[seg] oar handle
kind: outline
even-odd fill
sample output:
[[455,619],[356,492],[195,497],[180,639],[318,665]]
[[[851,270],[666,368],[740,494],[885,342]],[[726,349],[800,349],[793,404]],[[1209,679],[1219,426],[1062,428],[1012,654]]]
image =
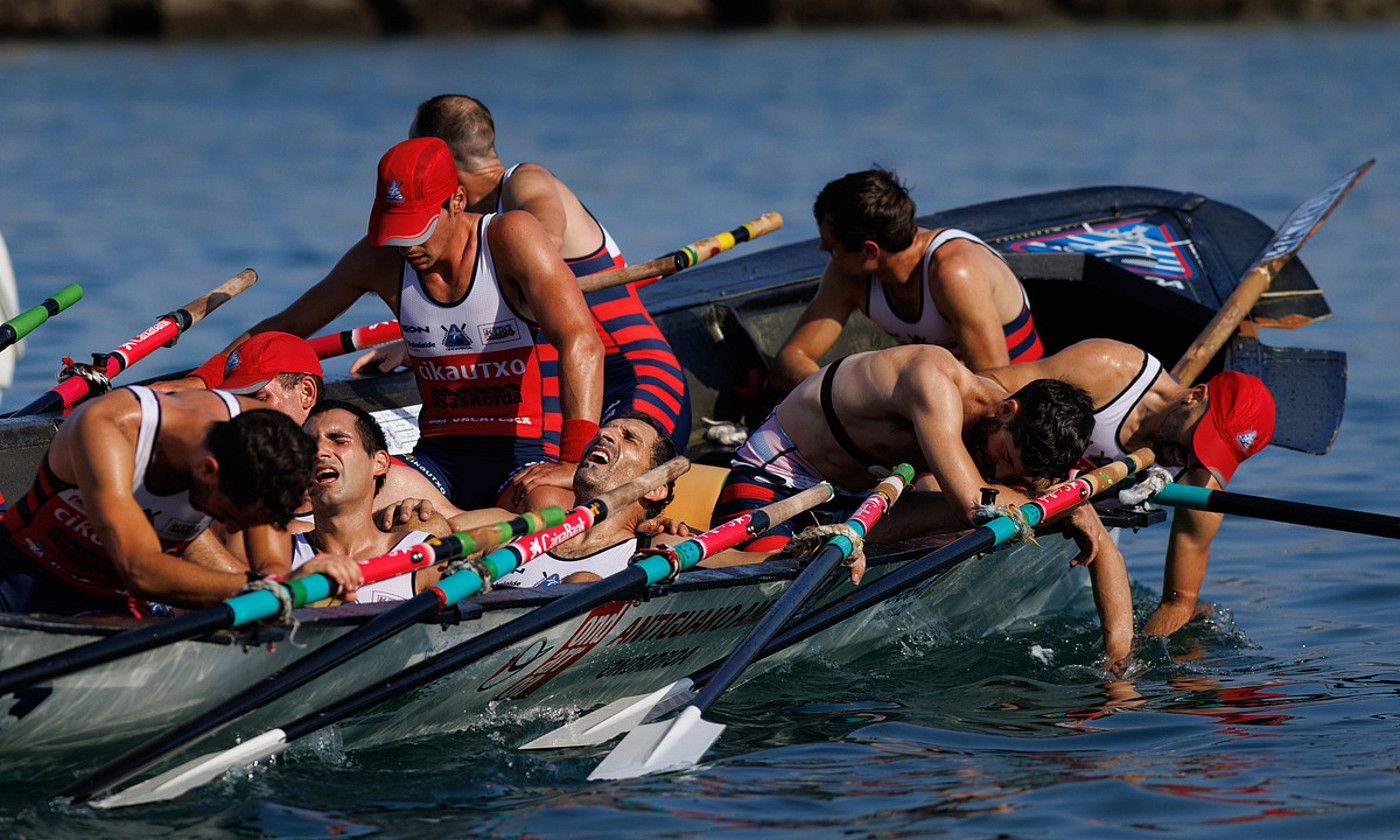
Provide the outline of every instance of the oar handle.
[[20,340],[49,319],[71,306],[83,297],[83,288],[77,284],[68,284],[53,295],[45,299],[39,304],[17,315],[0,326],[0,350],[4,350]]
[[314,337],[307,340],[319,359],[325,359],[394,342],[402,338],[401,326],[397,320],[390,320]]
[[597,273],[579,280],[581,292],[588,293],[653,277],[664,277],[693,266],[735,246],[780,229],[783,223],[781,214],[770,211],[731,230],[710,236],[650,261]]
[[253,268],[246,268],[208,292],[187,303],[178,310],[187,313],[189,317],[188,323],[181,327],[181,332],[198,323],[222,305],[257,283],[258,275]]

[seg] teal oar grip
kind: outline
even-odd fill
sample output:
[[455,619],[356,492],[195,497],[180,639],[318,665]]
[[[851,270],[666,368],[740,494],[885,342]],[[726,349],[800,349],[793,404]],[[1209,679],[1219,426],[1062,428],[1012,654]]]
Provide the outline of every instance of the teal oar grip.
[[239,626],[274,616],[280,611],[280,601],[271,591],[260,590],[253,592],[235,596],[224,602],[233,610],[233,626]]
[[1211,493],[1215,492],[1208,488],[1176,483],[1169,483],[1151,497],[1152,501],[1167,505],[1205,511],[1209,509]]

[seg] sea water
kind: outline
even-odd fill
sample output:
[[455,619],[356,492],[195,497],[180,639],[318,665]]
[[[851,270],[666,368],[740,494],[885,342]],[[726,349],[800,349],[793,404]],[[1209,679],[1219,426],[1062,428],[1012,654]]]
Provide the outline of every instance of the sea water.
[[[825,181],[876,162],[898,170],[924,211],[1047,190],[1105,183],[1193,190],[1247,209],[1271,224],[1348,169],[1374,156],[1379,162],[1303,252],[1336,314],[1294,333],[1265,332],[1268,343],[1340,349],[1349,353],[1348,410],[1332,453],[1320,459],[1272,447],[1242,469],[1231,490],[1398,514],[1400,305],[1400,27],[1386,26],[941,29],[306,43],[0,45],[0,219],[26,306],[70,281],[84,284],[88,297],[33,336],[3,405],[15,408],[51,384],[60,357],[110,348],[247,265],[259,269],[260,283],[138,369],[143,376],[195,364],[317,280],[365,229],[378,155],[405,135],[415,103],[438,92],[470,92],[493,108],[504,160],[540,160],[571,184],[635,259],[651,257],[773,209],[788,220],[771,245],[815,237],[809,204]],[[994,638],[952,638],[936,630],[875,646],[857,663],[804,662],[732,689],[711,713],[730,726],[704,766],[680,775],[597,785],[584,780],[604,748],[552,755],[512,749],[551,724],[486,718],[453,735],[348,752],[331,731],[283,757],[160,806],[105,813],[45,801],[53,786],[6,778],[0,790],[0,828],[21,836],[542,836],[973,836],[1067,837],[1185,832],[1193,836],[1391,834],[1399,816],[1400,561],[1394,542],[1264,522],[1229,520],[1216,543],[1202,598],[1213,610],[1164,643],[1145,641],[1128,680],[1100,673],[1098,631],[1088,603]],[[1123,535],[1141,622],[1159,594],[1166,528]],[[384,318],[381,304],[363,301],[337,324],[344,328]]]

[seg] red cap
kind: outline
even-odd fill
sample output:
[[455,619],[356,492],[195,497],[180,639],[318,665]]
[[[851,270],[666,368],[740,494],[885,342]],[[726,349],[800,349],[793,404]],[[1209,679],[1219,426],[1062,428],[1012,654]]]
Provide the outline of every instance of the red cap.
[[231,353],[226,363],[221,389],[237,394],[250,394],[259,390],[281,373],[323,375],[322,367],[316,354],[308,342],[301,338],[284,332],[263,332],[253,336]]
[[458,188],[456,165],[444,140],[434,137],[423,137],[403,141],[387,151],[379,162],[376,195],[368,227],[368,234],[372,243],[379,246],[408,246],[420,244],[430,237],[436,225],[442,205]]
[[1207,384],[1208,407],[1193,433],[1193,448],[1197,458],[1211,471],[1222,485],[1229,481],[1240,463],[1264,448],[1271,439],[1274,431],[1276,410],[1275,401],[1264,383],[1258,377],[1233,371],[1226,371],[1212,378]]

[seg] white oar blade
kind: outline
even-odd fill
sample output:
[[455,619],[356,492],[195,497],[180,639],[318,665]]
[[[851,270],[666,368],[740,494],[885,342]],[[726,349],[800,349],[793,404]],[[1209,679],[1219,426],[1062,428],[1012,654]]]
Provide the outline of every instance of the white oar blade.
[[282,729],[274,729],[227,750],[202,756],[164,773],[105,798],[90,802],[96,808],[115,808],[171,800],[194,788],[213,780],[230,770],[277,754],[289,746]]
[[698,763],[708,749],[720,736],[726,726],[703,720],[700,709],[688,705],[675,719],[641,726],[631,731],[588,776],[589,780],[625,779],[651,774],[687,769]]
[[658,704],[672,703],[677,696],[685,698],[679,706],[693,699],[691,680],[683,678],[652,693],[621,698],[522,745],[519,749],[550,749],[599,745],[643,723]]

